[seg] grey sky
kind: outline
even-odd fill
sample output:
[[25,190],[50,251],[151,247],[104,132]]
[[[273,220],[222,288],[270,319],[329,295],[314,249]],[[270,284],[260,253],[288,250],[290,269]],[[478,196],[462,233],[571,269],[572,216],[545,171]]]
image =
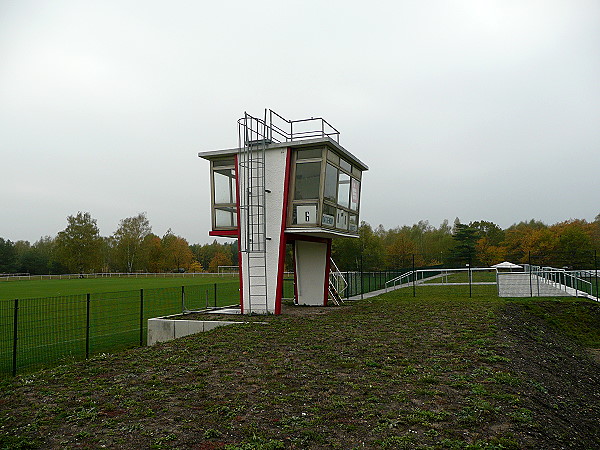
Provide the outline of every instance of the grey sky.
[[481,0],[347,1],[143,1],[105,0],[101,2],[2,0],[0,8],[0,238],[33,241],[66,228],[66,216],[87,210],[97,219],[102,235],[112,235],[120,220],[146,210],[154,232],[161,236],[169,227],[192,242],[209,242],[208,163],[196,156],[198,151],[234,147],[237,143],[236,119],[245,111],[258,115],[268,107],[291,119],[323,116],[341,132],[340,143],[371,167],[364,180],[361,219],[387,228],[427,220],[437,226],[443,219],[490,220],[503,227],[532,218],[551,223],[571,218],[593,219],[600,209],[600,2],[594,0],[535,1]]

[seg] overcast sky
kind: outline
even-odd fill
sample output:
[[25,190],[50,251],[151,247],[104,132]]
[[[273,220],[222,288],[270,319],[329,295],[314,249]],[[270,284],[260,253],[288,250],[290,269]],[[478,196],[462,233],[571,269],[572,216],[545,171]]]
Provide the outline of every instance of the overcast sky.
[[600,8],[598,0],[530,1],[525,0],[303,1],[140,1],[0,0],[0,238],[33,241],[66,228],[66,217],[87,210],[97,220],[102,235],[112,235],[121,219],[146,212],[155,233],[162,236],[169,227],[192,243],[210,242],[208,163],[197,157],[197,152],[237,146],[236,120],[246,111],[259,117],[267,107],[291,119],[322,116],[341,131],[340,144],[370,166],[363,183],[361,220],[388,228],[427,220],[437,227],[443,220],[490,220],[505,228],[518,221],[534,218],[549,224],[572,218],[592,220],[600,211]]

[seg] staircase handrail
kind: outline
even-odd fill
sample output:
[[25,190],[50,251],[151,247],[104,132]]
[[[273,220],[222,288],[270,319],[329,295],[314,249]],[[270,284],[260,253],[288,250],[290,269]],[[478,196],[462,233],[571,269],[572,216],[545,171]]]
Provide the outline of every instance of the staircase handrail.
[[[333,259],[334,258],[330,258],[330,270],[329,285],[333,284],[337,292],[340,296],[348,287],[348,283],[343,274],[339,269]],[[339,285],[340,281],[343,287],[339,290]]]
[[[559,289],[566,291],[569,288],[575,289],[575,293],[577,297],[579,291],[585,292],[587,294],[592,295],[592,283],[579,277],[564,269],[555,268],[547,266],[539,268],[534,273],[539,277],[548,282],[558,285]],[[583,286],[589,287],[590,290],[582,289]]]
[[[385,282],[385,289],[387,293],[388,288],[388,284],[393,283],[393,287],[395,287],[398,280],[399,281],[400,281],[404,278],[411,277],[409,276],[413,275],[414,271],[410,271],[405,273]],[[398,284],[402,284],[404,283],[400,283]]]

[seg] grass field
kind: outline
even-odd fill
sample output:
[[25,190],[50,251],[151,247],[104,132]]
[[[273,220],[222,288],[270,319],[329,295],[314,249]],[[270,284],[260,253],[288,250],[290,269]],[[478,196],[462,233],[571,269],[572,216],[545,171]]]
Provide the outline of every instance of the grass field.
[[[239,276],[222,276],[183,278],[110,278],[20,281],[0,282],[0,376],[8,376],[16,369],[20,373],[59,363],[81,359],[87,356],[104,352],[114,352],[130,347],[144,345],[147,337],[147,319],[162,316],[180,313],[184,310],[198,310],[206,307],[234,305],[239,303]],[[284,296],[293,297],[293,280],[286,279],[284,285]],[[15,354],[15,310],[17,330],[17,349]]]
[[235,281],[239,280],[237,276],[226,275],[228,276],[197,277],[191,278],[134,278],[130,277],[116,278],[110,278],[50,280],[18,281],[0,281],[0,300],[20,298],[27,298],[50,297],[89,293],[110,292],[185,286],[192,285],[200,285]]
[[600,441],[600,368],[586,348],[600,348],[600,307],[596,302],[574,299],[500,299],[491,291],[469,299],[459,287],[430,286],[414,299],[411,289],[404,289],[343,307],[316,308],[288,307],[287,315],[259,317],[269,325],[251,324],[222,328],[154,346],[98,356],[88,360],[0,382],[0,448],[183,448],[242,449],[402,448],[447,449],[597,448]]
[[[239,278],[230,276],[220,277],[202,278],[112,278],[0,282],[0,375],[26,371],[103,352],[111,352],[145,343],[147,334],[147,318],[180,313],[184,310],[202,309],[207,306],[224,306],[239,303]],[[15,354],[15,322],[17,326],[17,349]],[[13,299],[19,299],[17,304]]]

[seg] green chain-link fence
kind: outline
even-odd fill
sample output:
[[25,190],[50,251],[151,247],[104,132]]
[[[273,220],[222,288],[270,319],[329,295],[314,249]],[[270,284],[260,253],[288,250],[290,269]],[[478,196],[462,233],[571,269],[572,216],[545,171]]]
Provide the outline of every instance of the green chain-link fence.
[[94,354],[117,351],[121,349],[138,345],[145,345],[147,333],[147,319],[155,317],[179,313],[184,311],[201,309],[207,306],[225,306],[239,303],[239,280],[232,280],[218,283],[166,288],[39,298],[7,300],[0,301],[0,376],[19,373],[63,361],[82,359]]

